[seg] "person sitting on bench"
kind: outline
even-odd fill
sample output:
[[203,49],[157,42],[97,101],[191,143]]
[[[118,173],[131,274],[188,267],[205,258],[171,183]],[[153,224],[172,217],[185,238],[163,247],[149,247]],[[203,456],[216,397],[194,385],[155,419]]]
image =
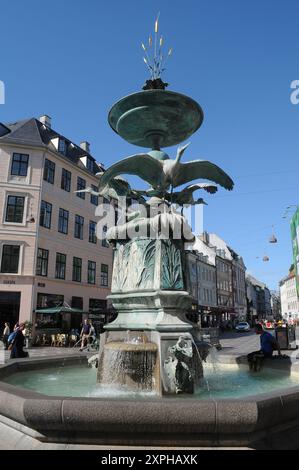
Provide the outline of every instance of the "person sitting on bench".
[[263,360],[267,358],[272,358],[274,349],[278,351],[278,355],[281,355],[280,347],[274,336],[264,330],[262,324],[257,324],[255,327],[255,333],[260,335],[260,339],[261,349],[248,354],[247,358],[249,363],[250,370],[254,370],[255,371],[260,370]]

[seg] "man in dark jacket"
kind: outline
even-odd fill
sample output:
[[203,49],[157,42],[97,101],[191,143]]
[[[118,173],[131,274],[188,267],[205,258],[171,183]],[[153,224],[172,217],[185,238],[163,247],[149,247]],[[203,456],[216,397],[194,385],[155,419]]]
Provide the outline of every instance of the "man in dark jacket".
[[278,351],[278,355],[281,355],[280,347],[279,344],[274,337],[268,332],[264,330],[261,324],[257,324],[255,327],[256,334],[260,335],[260,343],[261,347],[259,351],[255,351],[249,354],[248,354],[247,358],[249,363],[250,369],[257,371],[261,366],[263,359],[267,358],[271,358],[273,355],[273,351],[276,350]]

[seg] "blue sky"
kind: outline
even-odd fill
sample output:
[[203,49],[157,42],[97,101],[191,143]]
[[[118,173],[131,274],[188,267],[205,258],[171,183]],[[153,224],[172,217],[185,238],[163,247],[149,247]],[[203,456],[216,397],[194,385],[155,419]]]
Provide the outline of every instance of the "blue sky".
[[[141,40],[146,40],[153,27],[155,16],[160,10],[160,30],[166,38],[166,44],[175,50],[163,78],[170,83],[169,89],[187,94],[200,103],[205,113],[205,120],[200,130],[190,139],[191,144],[183,159],[203,158],[217,163],[235,179],[235,191],[229,193],[221,190],[217,195],[205,197],[209,204],[204,213],[205,229],[219,234],[237,251],[242,255],[250,272],[273,288],[287,272],[292,260],[289,221],[282,218],[286,205],[298,204],[299,174],[298,149],[299,107],[290,103],[290,83],[299,78],[299,39],[298,28],[299,4],[297,0],[185,0],[165,0],[146,2],[134,0],[108,2],[96,0],[53,0],[49,2],[15,0],[11,2],[0,0],[1,27],[0,32],[1,45],[0,78],[6,84],[6,104],[0,106],[0,121],[9,121],[48,114],[52,117],[54,128],[76,142],[89,140],[95,158],[107,166],[116,160],[142,150],[125,142],[112,131],[107,123],[107,113],[114,102],[125,95],[140,90],[148,74],[142,60]],[[272,232],[272,224],[278,239],[278,245],[269,245],[268,240]],[[267,264],[260,259],[266,254],[271,259]],[[174,155],[176,148],[167,148],[168,154]]]

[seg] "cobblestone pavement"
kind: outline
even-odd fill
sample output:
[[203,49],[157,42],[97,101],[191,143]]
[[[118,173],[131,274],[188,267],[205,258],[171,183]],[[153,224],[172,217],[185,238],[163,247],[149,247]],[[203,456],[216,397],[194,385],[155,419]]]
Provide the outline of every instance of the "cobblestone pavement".
[[[241,356],[260,348],[260,339],[258,335],[256,335],[254,331],[240,333],[233,330],[234,331],[222,333],[220,337],[220,342],[223,348],[218,352],[222,356]],[[81,353],[78,347],[74,348],[62,347],[37,347],[28,350],[30,358],[47,357],[68,356],[81,354],[91,356],[97,352],[95,351],[87,351],[85,350]],[[0,341],[0,363],[3,358],[3,354],[5,354],[5,362],[9,360],[10,352],[8,351],[3,351],[3,345]],[[283,350],[282,353],[290,355],[294,359],[299,359],[299,351],[291,351]],[[299,328],[297,328],[296,333],[297,341],[297,345],[299,345]]]
[[[220,341],[222,348],[220,352],[221,356],[236,356],[244,355],[256,350],[260,350],[260,339],[259,335],[256,335],[254,331],[246,332],[241,333],[236,331],[222,333],[220,337]],[[299,359],[299,350],[282,350],[282,354],[286,354],[290,356],[294,359]],[[296,330],[297,345],[299,345],[299,327]]]
[[224,333],[220,335],[220,342],[222,346],[221,354],[225,355],[226,354],[239,356],[240,355],[249,353],[260,348],[260,338],[253,331],[240,333],[235,331]]

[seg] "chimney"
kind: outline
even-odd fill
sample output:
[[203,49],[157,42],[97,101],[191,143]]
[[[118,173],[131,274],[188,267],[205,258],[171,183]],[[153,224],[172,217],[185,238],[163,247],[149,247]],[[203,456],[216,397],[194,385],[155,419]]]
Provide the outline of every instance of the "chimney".
[[48,115],[44,115],[40,117],[39,120],[41,123],[50,128],[51,128],[51,117],[48,116]]
[[209,244],[209,236],[208,232],[204,231],[199,237],[204,243]]
[[90,153],[90,143],[86,141],[84,141],[80,143],[80,148],[89,153]]

